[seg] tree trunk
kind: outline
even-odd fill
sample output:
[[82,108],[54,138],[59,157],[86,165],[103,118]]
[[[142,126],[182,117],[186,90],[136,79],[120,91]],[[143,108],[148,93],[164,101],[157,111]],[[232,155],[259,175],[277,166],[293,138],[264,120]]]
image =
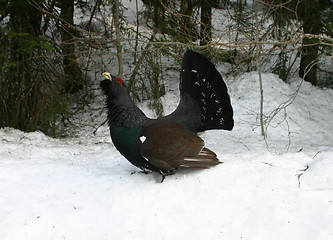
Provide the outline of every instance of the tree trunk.
[[13,127],[23,130],[35,130],[37,125],[34,121],[35,114],[38,107],[41,94],[40,82],[35,77],[38,73],[38,69],[35,62],[31,60],[36,55],[39,48],[40,39],[39,38],[42,15],[38,10],[26,1],[14,0],[10,2],[10,10],[9,29],[13,35],[8,43],[8,60],[10,64],[5,72],[2,84],[6,86],[0,94],[4,102],[1,104],[0,117],[1,121],[0,125]]
[[182,31],[184,33],[179,36],[181,42],[187,43],[190,41],[195,41],[197,38],[198,32],[196,31],[194,26],[192,22],[192,18],[193,10],[195,5],[194,0],[181,0],[180,12],[181,16],[181,22],[179,23]]
[[253,5],[254,7],[255,17],[256,35],[255,40],[256,38],[256,52],[255,54],[256,66],[258,73],[259,82],[260,100],[260,119],[261,131],[261,135],[265,138],[266,138],[264,124],[264,99],[263,84],[261,71],[261,67],[259,63],[260,59],[259,60],[261,53],[261,44],[259,43],[260,35],[259,37],[260,31],[260,25],[258,15],[258,6],[257,1],[259,0],[254,0]]
[[114,0],[112,11],[113,15],[113,20],[116,36],[116,44],[118,63],[118,77],[120,77],[121,78],[123,74],[123,68],[122,49],[121,42],[120,23],[120,18],[119,9],[120,7],[119,0]]
[[74,93],[82,89],[84,80],[82,71],[77,62],[77,59],[75,53],[74,38],[75,40],[75,30],[73,29],[74,5],[74,0],[61,0],[61,12],[60,16],[62,20],[62,27],[61,31],[62,43],[61,48],[62,46],[63,62],[65,76],[64,89],[64,93]]
[[211,1],[209,0],[201,0],[201,19],[200,38],[200,46],[204,46],[211,43],[212,37],[212,8]]
[[[316,64],[318,56],[318,40],[313,38],[308,38],[304,37],[302,45],[302,54],[301,58],[299,76],[304,78],[304,80],[310,82],[314,85],[317,85],[317,68]],[[303,32],[306,34],[311,34],[318,35],[321,31],[321,24],[320,11],[319,0],[303,0],[300,6],[299,5],[300,12],[299,16],[303,23]]]

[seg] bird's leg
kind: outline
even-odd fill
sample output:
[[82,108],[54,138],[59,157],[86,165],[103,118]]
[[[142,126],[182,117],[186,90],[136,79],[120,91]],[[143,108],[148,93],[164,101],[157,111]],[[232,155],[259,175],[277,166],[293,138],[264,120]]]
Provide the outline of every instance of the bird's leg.
[[166,175],[167,175],[169,174],[162,172],[164,171],[159,170],[161,171],[159,171],[162,177],[160,184],[161,182],[162,184],[165,179]]
[[159,170],[159,172],[162,176],[161,184],[162,183],[163,183],[164,180],[166,176],[168,176],[174,174],[175,170],[176,172],[176,167],[175,169],[167,171]]

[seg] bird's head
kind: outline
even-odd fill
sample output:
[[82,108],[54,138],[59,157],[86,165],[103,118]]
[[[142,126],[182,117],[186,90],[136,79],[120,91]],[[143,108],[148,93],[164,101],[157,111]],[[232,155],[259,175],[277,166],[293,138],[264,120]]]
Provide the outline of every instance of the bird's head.
[[122,86],[123,86],[123,82],[121,78],[117,77],[116,77],[112,75],[108,72],[103,72],[102,75],[104,78],[112,82],[112,81],[116,81],[117,82]]
[[123,97],[124,96],[128,95],[127,91],[122,80],[118,77],[112,75],[108,72],[103,72],[102,75],[104,78],[105,79],[100,82],[100,86],[110,101],[114,101],[115,99],[119,99]]

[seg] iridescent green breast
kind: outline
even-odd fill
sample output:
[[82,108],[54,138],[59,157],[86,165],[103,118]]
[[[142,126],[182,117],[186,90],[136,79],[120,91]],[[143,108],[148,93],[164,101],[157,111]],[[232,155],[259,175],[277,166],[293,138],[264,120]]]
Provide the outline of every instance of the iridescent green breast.
[[125,156],[126,152],[136,149],[138,144],[138,139],[142,130],[142,127],[132,128],[113,126],[111,124],[110,129],[111,137],[114,144],[119,151]]

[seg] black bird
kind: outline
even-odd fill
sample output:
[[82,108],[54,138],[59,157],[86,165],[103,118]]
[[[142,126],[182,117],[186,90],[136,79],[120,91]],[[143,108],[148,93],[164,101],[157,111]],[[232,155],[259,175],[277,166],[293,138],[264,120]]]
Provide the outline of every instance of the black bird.
[[216,154],[204,146],[204,141],[196,133],[212,129],[219,129],[230,130],[234,127],[233,111],[225,83],[213,64],[204,56],[192,50],[188,50],[183,57],[180,75],[180,102],[175,111],[169,115],[158,119],[150,119],[135,105],[122,83],[121,79],[111,75],[107,72],[103,73],[105,80],[101,81],[100,85],[106,96],[106,103],[108,111],[108,120],[111,137],[114,144],[118,151],[134,165],[146,172],[153,171],[161,173],[164,177],[173,173],[179,168],[204,169],[221,163],[217,158]]

